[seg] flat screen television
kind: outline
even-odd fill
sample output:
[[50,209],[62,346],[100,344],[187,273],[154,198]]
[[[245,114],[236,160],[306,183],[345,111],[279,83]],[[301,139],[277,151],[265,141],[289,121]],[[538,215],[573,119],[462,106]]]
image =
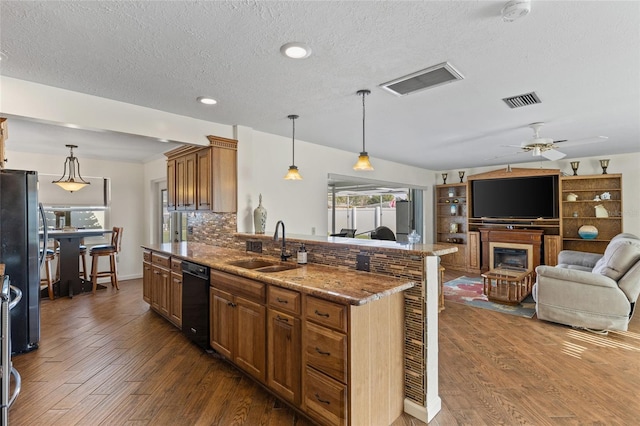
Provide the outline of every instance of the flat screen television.
[[471,180],[472,204],[472,218],[495,218],[532,219],[543,218],[547,219],[559,217],[559,202],[558,198],[559,180],[557,175],[524,177],[478,180]]

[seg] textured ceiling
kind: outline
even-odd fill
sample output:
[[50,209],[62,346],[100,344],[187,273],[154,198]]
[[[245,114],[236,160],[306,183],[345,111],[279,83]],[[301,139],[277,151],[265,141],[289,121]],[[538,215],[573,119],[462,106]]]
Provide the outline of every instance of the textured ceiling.
[[[355,152],[361,151],[361,100],[354,92],[365,88],[373,91],[367,99],[367,149],[372,157],[438,170],[540,160],[528,154],[507,155],[519,151],[506,145],[517,145],[531,138],[530,122],[546,122],[540,136],[572,140],[602,135],[610,137],[606,141],[561,149],[571,158],[640,151],[640,2],[588,1],[533,1],[530,15],[509,24],[499,18],[504,2],[482,1],[370,2],[188,1],[174,2],[136,1],[111,2],[56,1],[0,1],[0,49],[6,57],[0,62],[3,75],[225,124],[235,124],[290,137],[288,114],[297,113],[296,136],[302,140]],[[445,61],[450,62],[466,79],[398,98],[379,88],[380,84]],[[305,41],[314,51],[308,59],[296,61],[281,56],[279,46],[290,41]],[[501,99],[535,90],[542,104],[510,110]],[[219,104],[207,108],[194,101],[202,94],[216,98]]]

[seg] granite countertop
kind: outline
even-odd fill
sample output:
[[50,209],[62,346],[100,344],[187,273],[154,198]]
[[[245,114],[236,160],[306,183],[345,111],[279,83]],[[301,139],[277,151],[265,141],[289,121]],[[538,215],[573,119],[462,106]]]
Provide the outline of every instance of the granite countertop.
[[[414,244],[410,243],[404,243],[393,241],[364,239],[356,238],[334,237],[290,234],[286,234],[287,241],[294,242],[311,242],[324,245],[333,245],[338,244],[355,248],[362,247],[374,247],[383,251],[400,251],[421,256],[441,256],[457,252],[458,248],[455,244],[447,243],[426,244],[418,243]],[[260,239],[273,240],[273,234],[269,233],[264,234],[242,233],[237,233],[233,235],[247,239]]]
[[[301,265],[297,268],[273,273],[266,273],[234,266],[229,263],[234,261],[252,259],[262,259],[278,263],[280,262],[272,257],[198,243],[152,244],[142,245],[142,247],[210,267],[217,270],[231,273],[240,276],[261,281],[270,284],[298,291],[342,304],[355,305],[361,305],[410,288],[414,286],[414,282],[388,276],[342,268],[313,264]],[[290,260],[287,264],[295,264]]]

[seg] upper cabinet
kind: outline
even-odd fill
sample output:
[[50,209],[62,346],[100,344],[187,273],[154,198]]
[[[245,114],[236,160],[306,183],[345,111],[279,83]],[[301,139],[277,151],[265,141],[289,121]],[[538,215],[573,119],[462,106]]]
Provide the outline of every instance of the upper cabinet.
[[237,212],[237,141],[208,135],[209,147],[193,146],[184,146],[165,153],[167,157],[168,210],[189,211]]

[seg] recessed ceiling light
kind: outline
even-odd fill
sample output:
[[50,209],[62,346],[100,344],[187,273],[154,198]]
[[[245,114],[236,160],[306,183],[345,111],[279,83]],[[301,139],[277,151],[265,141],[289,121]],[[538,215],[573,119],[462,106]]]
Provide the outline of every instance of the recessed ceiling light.
[[202,96],[197,98],[197,101],[203,104],[208,105],[212,105],[217,104],[217,102],[216,100],[212,98]]
[[303,59],[309,57],[312,53],[310,48],[306,44],[299,42],[290,42],[292,43],[287,43],[280,47],[280,52],[285,56],[294,59]]

